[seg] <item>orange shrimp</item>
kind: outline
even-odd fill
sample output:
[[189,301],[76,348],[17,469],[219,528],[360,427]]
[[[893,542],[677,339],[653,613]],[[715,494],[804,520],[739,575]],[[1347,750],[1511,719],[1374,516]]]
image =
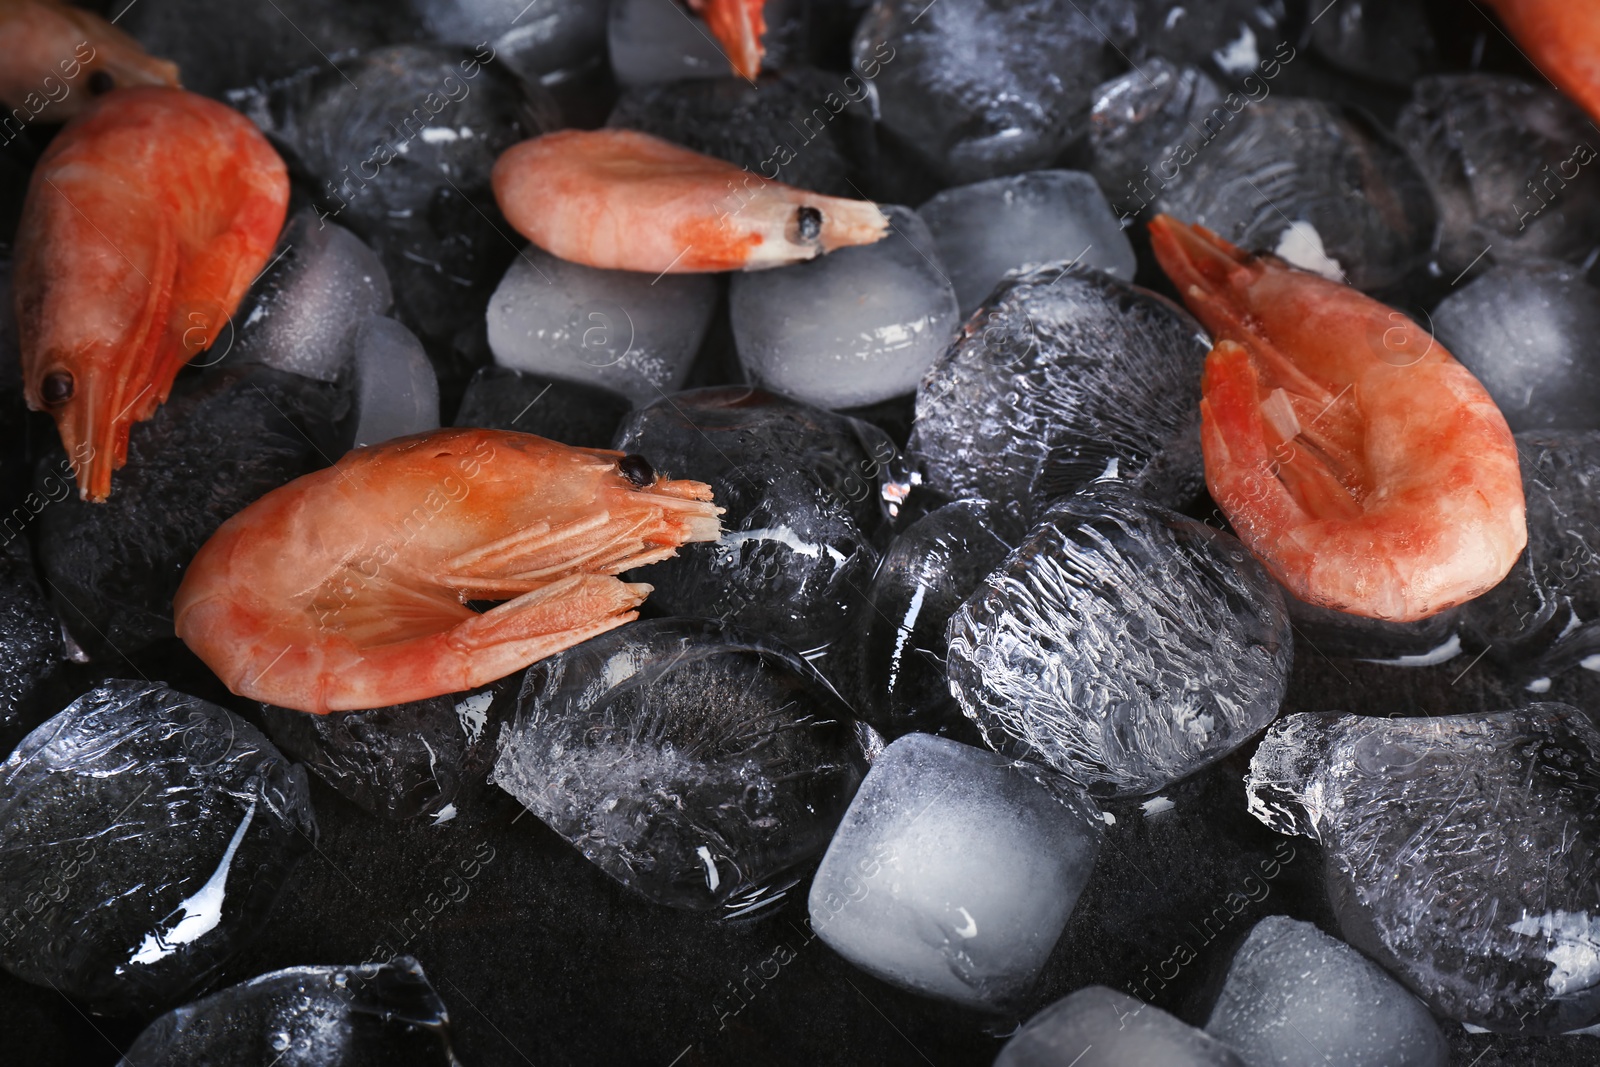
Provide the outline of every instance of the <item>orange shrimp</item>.
[[143,87],[113,91],[100,98],[51,142],[31,177],[16,241],[15,294],[25,392],[30,408],[52,413],[67,451],[76,461],[80,496],[94,502],[108,497],[112,470],[125,464],[131,423],[147,419],[166,398],[179,368],[215,340],[255,276],[266,266],[284,220],[290,190],[285,164],[252,123],[228,107],[179,88]]
[[[718,540],[721,528],[709,485],[659,479],[645,459],[616,452],[570,447],[527,434],[479,429],[445,429],[355,450],[334,465],[274,490],[225,522],[191,562],[174,600],[176,632],[235,694],[308,712],[373,708],[458,692],[489,682],[635,618],[650,586],[624,583],[615,574],[674,556],[683,543]],[[508,600],[480,615],[468,600]]]
[[96,96],[112,88],[145,85],[177,86],[179,73],[176,64],[149,56],[137,41],[95,14],[53,0],[0,0],[0,100],[13,113],[3,122],[7,134],[13,137],[24,116],[60,123],[80,114]]
[[1486,0],[1537,69],[1586,110],[1590,116],[1600,122],[1600,7],[1587,0]]
[[735,73],[752,81],[760,72],[762,59],[765,53],[761,40],[766,28],[764,13],[765,0],[689,0],[690,7],[704,19],[722,46]]
[[510,224],[540,247],[561,258],[589,266],[660,274],[764,269],[810,259],[841,247],[875,243],[887,233],[887,220],[873,203],[819,195],[762,178],[734,165],[632,130],[607,129],[592,131],[561,130],[512,146],[495,163],[492,179],[497,202]]
[[1149,224],[1155,254],[1190,308],[1218,340],[1206,360],[1203,379],[1202,446],[1208,487],[1251,551],[1301,600],[1351,613],[1402,622],[1425,618],[1485,592],[1505,577],[1526,543],[1524,499],[1515,445],[1504,418],[1480,383],[1427,333],[1404,316],[1345,285],[1291,268],[1273,256],[1249,256],[1206,229],[1159,216]]

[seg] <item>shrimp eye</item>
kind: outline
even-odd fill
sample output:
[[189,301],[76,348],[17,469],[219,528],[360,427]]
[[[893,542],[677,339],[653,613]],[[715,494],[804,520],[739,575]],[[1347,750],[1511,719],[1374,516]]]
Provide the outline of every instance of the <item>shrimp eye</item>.
[[41,384],[41,397],[47,406],[57,406],[71,400],[75,387],[74,379],[71,373],[64,371],[54,371],[45,376]]
[[104,70],[96,70],[91,73],[88,80],[87,86],[91,94],[98,96],[109,92],[115,88],[115,81],[112,75]]
[[636,454],[630,454],[624,456],[618,463],[619,470],[635,487],[644,488],[652,484],[656,477],[653,467],[644,457]]
[[802,206],[797,210],[796,217],[797,232],[803,241],[815,241],[820,235],[823,222],[823,215],[818,209],[808,206]]

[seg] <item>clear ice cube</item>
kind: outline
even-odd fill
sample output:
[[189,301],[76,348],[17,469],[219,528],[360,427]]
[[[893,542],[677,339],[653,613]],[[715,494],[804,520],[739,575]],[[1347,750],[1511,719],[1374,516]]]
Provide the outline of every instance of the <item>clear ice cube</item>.
[[1152,211],[1160,191],[1183,181],[1184,170],[1177,163],[1197,136],[1216,132],[1220,120],[1214,115],[1225,99],[1223,90],[1202,70],[1154,56],[1140,63],[1140,69],[1118,76],[1095,88],[1088,132],[1094,176],[1105,191],[1119,220],[1124,221]]
[[525,247],[513,262],[491,298],[488,311],[488,339],[498,365],[607,389],[628,397],[636,405],[647,405],[680,388],[709,325],[718,300],[718,285],[711,276],[688,274],[652,278],[649,274],[599,269],[561,260],[533,246]]
[[839,250],[813,260],[777,269],[733,275],[730,286],[730,314],[738,354],[751,380],[797,400],[832,409],[863,406],[912,392],[927,369],[949,344],[957,321],[957,301],[931,233],[916,213],[902,207],[885,206],[891,232],[876,244]]
[[1439,1014],[1502,1033],[1557,1034],[1600,1022],[1600,910],[1594,889],[1600,882],[1600,732],[1590,715],[1562,704],[1533,704],[1521,710],[1408,719],[1373,718],[1333,713],[1292,715],[1273,726],[1252,759],[1247,780],[1250,811],[1275,831],[1313,837],[1323,845],[1327,891],[1345,939],[1406,984]]
[[608,3],[582,0],[409,0],[409,5],[426,32],[437,40],[465,46],[490,45],[498,61],[505,64],[531,83],[560,81],[604,60]]
[[535,665],[527,673],[513,724],[503,733],[492,779],[613,878],[658,904],[737,917],[771,906],[800,877],[795,868],[820,854],[866,772],[872,736],[816,670],[771,639],[700,620],[657,618],[613,630]]
[[950,619],[948,661],[951,690],[996,750],[1042,760],[1097,795],[1128,796],[1152,792],[1232,752],[1275,719],[1286,691],[1293,644],[1287,611],[1277,585],[1234,537],[1142,499],[1123,485],[1104,481],[1059,504]]
[[1271,916],[1258,922],[1233,958],[1205,1031],[1229,1046],[1248,1067],[1271,1067],[1301,1063],[1343,1067],[1446,1067],[1449,1061],[1447,1046],[1429,1011],[1387,973],[1348,945],[1320,931],[1315,925],[1282,916]]
[[353,422],[353,446],[359,447],[439,428],[439,386],[436,374],[419,340],[404,326],[391,319],[374,315],[360,324],[355,333],[352,358]]
[[1004,1046],[994,1067],[1165,1067],[1245,1067],[1231,1050],[1204,1032],[1191,1027],[1158,1008],[1098,984],[1080,990],[1040,1011]]
[[863,970],[901,987],[971,1007],[993,1010],[1010,1006],[1028,992],[1054,947],[1094,866],[1104,827],[1094,806],[1079,789],[1039,768],[943,738],[913,733],[893,742],[878,756],[832,840],[811,886],[808,908],[813,929],[832,949]]
[[1074,262],[1099,269],[1128,282],[1136,268],[1134,252],[1094,178],[1082,172],[1049,169],[943,190],[916,210],[933,237],[940,260],[955,289],[961,313],[965,317],[980,305],[1004,275],[1013,270],[1028,271],[1049,263]]
[[305,772],[285,759],[252,724],[216,705],[148,682],[112,681],[98,686],[31,733],[0,767],[0,914],[5,915],[0,964],[20,978],[54,987],[103,1011],[142,1013],[165,1008],[207,980],[261,931],[275,898],[300,856],[311,849],[317,832]]

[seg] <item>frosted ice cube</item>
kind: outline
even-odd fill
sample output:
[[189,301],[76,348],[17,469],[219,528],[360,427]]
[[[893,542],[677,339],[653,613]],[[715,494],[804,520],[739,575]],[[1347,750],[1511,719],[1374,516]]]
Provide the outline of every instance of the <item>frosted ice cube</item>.
[[828,409],[865,405],[912,392],[925,371],[948,345],[957,320],[957,300],[928,228],[914,212],[902,207],[883,207],[893,229],[883,240],[868,246],[843,249],[811,261],[777,269],[733,275],[730,287],[730,314],[739,357],[751,379],[775,391]]
[[530,245],[513,261],[488,304],[488,338],[497,363],[510,368],[606,388],[628,397],[636,405],[648,404],[680,388],[710,322],[717,300],[717,282],[706,275],[665,275],[657,278],[641,273],[597,269],[559,259]]
[[1511,1034],[1561,1033],[1600,1022],[1600,912],[1594,893],[1600,878],[1600,730],[1590,715],[1563,704],[1544,703],[1514,711],[1403,719],[1327,714],[1293,714],[1273,726],[1253,757],[1246,782],[1251,813],[1277,832],[1312,836],[1323,844],[1327,890],[1344,936],[1445,1016]]
[[1098,795],[1129,796],[1152,792],[1232,752],[1274,719],[1287,688],[1292,646],[1289,618],[1279,588],[1234,537],[1144,500],[1117,482],[1098,483],[1058,505],[950,619],[948,660],[951,690],[994,749],[1040,759]]
[[421,344],[411,332],[392,319],[374,316],[362,323],[355,336],[353,362],[354,422],[353,441],[356,448],[439,427],[439,393],[437,376]]
[[1088,986],[1056,1002],[1033,1017],[1004,1047],[994,1067],[1244,1067],[1237,1056],[1220,1042],[1155,1007],[1104,986]]
[[1342,1067],[1445,1067],[1449,1060],[1447,1047],[1429,1011],[1389,975],[1350,946],[1323,933],[1312,924],[1278,915],[1260,920],[1232,960],[1223,988],[1205,1030],[1235,1051],[1247,1067],[1266,1067],[1302,1063]]
[[947,189],[916,209],[935,241],[939,257],[955,289],[962,316],[968,315],[988,296],[1002,276],[1013,270],[1030,270],[1049,263],[1068,261],[1094,267],[1123,280],[1132,280],[1136,265],[1133,250],[1094,178],[1083,172],[1055,170],[1034,172]]
[[1043,967],[1093,869],[1104,827],[1092,803],[1078,789],[1035,766],[1012,762],[990,752],[926,734],[910,734],[889,745],[875,761],[828,848],[809,892],[809,914],[816,933],[850,962],[890,983],[973,1007],[996,1009],[1025,994]]
[[233,332],[224,329],[211,349],[194,362],[202,367],[221,362],[254,362],[322,381],[335,381],[350,363],[354,333],[367,316],[387,314],[393,303],[390,281],[379,256],[347,230],[305,208],[289,221],[270,266],[233,316]]
[[1513,432],[1537,429],[1600,430],[1600,290],[1589,283],[1579,268],[1553,263],[1528,263],[1497,266],[1445,298],[1432,314],[1432,330],[1438,341],[1479,379],[1499,407]]

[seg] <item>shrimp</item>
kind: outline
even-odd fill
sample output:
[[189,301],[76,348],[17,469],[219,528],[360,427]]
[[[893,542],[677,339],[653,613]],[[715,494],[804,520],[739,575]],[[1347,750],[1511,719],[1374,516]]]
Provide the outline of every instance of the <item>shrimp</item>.
[[1600,50],[1600,8],[1584,0],[1486,0],[1538,70],[1587,111],[1592,118],[1600,122],[1600,61],[1596,57]]
[[723,48],[735,73],[752,81],[759,73],[765,52],[761,39],[766,29],[763,9],[766,0],[689,0],[689,6],[703,17]]
[[1307,602],[1365,616],[1402,622],[1423,619],[1483,593],[1504,578],[1526,544],[1525,506],[1516,448],[1504,418],[1478,380],[1413,321],[1349,287],[1290,267],[1274,257],[1247,255],[1209,231],[1160,215],[1149,224],[1156,257],[1191,309],[1218,340],[1206,359],[1203,377],[1202,442],[1207,486],[1248,547],[1287,588]]
[[63,122],[80,114],[96,97],[113,88],[146,85],[178,86],[179,70],[175,64],[149,56],[137,41],[95,14],[52,0],[0,0],[0,101],[13,112],[5,123],[7,140],[17,132],[13,125],[43,114],[45,121]]
[[497,160],[491,176],[497,202],[510,224],[540,247],[561,258],[589,266],[660,274],[764,269],[810,259],[837,248],[874,243],[887,234],[888,221],[873,203],[824,196],[767,180],[734,165],[632,130],[607,129],[592,131],[562,130],[514,145]]
[[[570,447],[527,434],[481,429],[445,429],[351,451],[335,465],[272,491],[224,523],[190,563],[173,603],[177,635],[238,695],[308,712],[366,709],[459,692],[487,683],[635,618],[651,586],[623,582],[614,575],[674,556],[682,543],[718,540],[720,524],[709,486],[695,481],[661,479],[641,456]],[[506,600],[480,615],[468,600]]]
[[252,123],[224,105],[177,88],[141,87],[106,93],[53,140],[32,175],[16,240],[15,295],[26,399],[31,409],[50,411],[76,470],[81,497],[102,502],[110,492],[111,472],[125,463],[131,423],[149,418],[166,398],[179,368],[215,341],[251,282],[267,263],[286,215],[289,187],[286,165]]

